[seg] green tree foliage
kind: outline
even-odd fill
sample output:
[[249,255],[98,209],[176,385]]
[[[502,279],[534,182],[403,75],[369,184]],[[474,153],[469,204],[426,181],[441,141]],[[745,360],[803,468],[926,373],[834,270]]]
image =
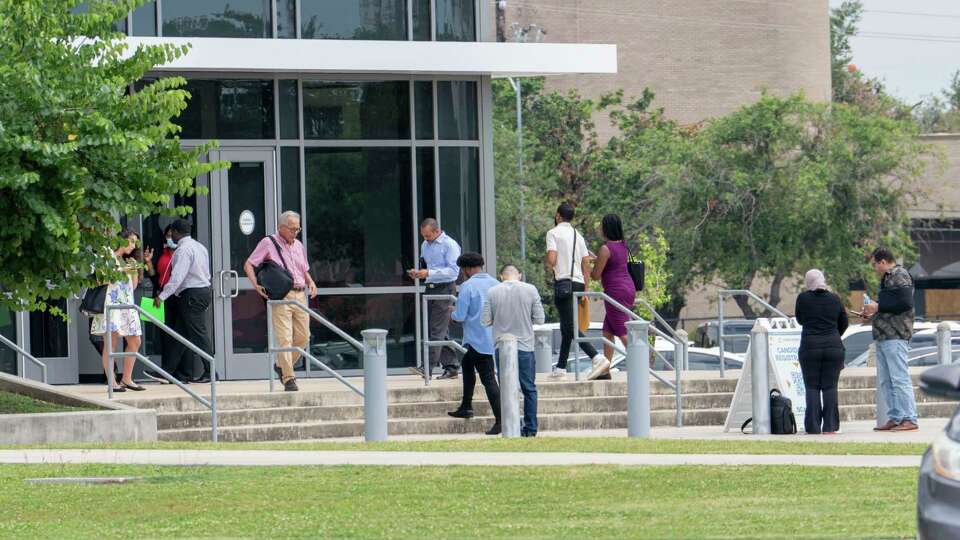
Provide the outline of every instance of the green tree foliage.
[[960,69],[953,73],[949,86],[941,92],[942,97],[933,95],[927,98],[916,108],[914,116],[923,133],[960,133]]
[[830,17],[831,69],[833,100],[839,102],[850,102],[850,80],[852,76],[848,68],[853,59],[852,47],[849,39],[857,34],[857,25],[862,17],[863,7],[861,0],[844,0],[839,7],[831,9]]
[[188,97],[182,77],[162,78],[132,93],[128,90],[152,69],[182,56],[188,48],[169,45],[140,47],[130,51],[112,25],[144,0],[93,0],[80,12],[80,0],[0,0],[0,214],[4,218],[0,224],[0,305],[16,309],[44,309],[47,301],[78,293],[85,286],[117,276],[107,248],[119,246],[117,217],[140,214],[186,214],[187,208],[167,209],[173,195],[193,193],[193,178],[223,165],[218,163],[199,163],[210,147],[183,150],[176,135],[179,129],[172,121],[185,107]]

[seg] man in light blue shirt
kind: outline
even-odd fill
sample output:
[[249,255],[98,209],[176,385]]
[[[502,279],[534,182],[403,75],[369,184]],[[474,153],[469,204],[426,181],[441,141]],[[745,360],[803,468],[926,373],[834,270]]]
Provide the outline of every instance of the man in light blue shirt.
[[494,345],[491,327],[483,325],[481,318],[488,290],[500,283],[483,271],[484,259],[479,253],[467,252],[460,256],[456,262],[468,279],[461,285],[455,311],[450,315],[453,320],[462,323],[464,332],[463,343],[467,351],[462,360],[463,376],[463,396],[460,408],[447,414],[459,418],[473,418],[472,401],[476,380],[476,374],[479,374],[495,418],[495,424],[486,432],[489,436],[501,433],[499,389],[494,370]]
[[[443,232],[434,218],[427,218],[421,223],[420,232],[424,240],[421,246],[421,256],[425,262],[426,268],[409,270],[408,275],[413,279],[426,280],[426,294],[435,295],[454,295],[455,285],[460,272],[457,260],[462,251],[458,243]],[[449,317],[451,301],[430,301],[428,313],[428,336],[431,341],[449,341]],[[431,349],[429,366],[440,365],[445,369],[439,379],[453,379],[458,377],[459,365],[456,353],[448,347],[435,347]],[[426,377],[426,373],[416,370],[420,374]]]

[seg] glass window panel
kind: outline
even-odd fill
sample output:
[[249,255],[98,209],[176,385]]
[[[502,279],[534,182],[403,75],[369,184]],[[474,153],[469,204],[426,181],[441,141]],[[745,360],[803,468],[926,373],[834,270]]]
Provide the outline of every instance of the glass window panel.
[[[234,161],[227,171],[228,185],[228,217],[230,225],[230,234],[229,239],[230,249],[231,269],[242,273],[244,264],[258,243],[265,235],[265,196],[264,192],[265,174],[265,167],[263,162],[238,162]],[[240,226],[240,216],[243,211],[252,212],[254,219],[253,231],[247,235],[242,232]]]
[[461,244],[463,251],[472,251],[481,252],[481,234],[478,148],[439,147],[440,219],[442,227],[447,233]]
[[296,38],[296,0],[277,0],[277,38]]
[[430,81],[418,81],[414,83],[415,95],[416,135],[416,139],[433,139],[434,135],[433,118],[433,83]]
[[250,290],[239,291],[238,297],[231,299],[231,311],[233,339],[233,353],[265,353],[267,348],[266,304],[256,291]]
[[299,110],[298,87],[296,80],[279,80],[280,136],[283,139],[299,139]]
[[436,0],[436,41],[476,41],[475,9],[473,0]]
[[272,21],[270,11],[271,0],[163,0],[162,7],[163,35],[167,37],[223,37],[246,38],[272,38]]
[[417,149],[417,160],[416,164],[417,170],[418,208],[417,224],[421,223],[427,217],[437,218],[436,207],[436,195],[434,149],[433,147],[421,147]]
[[[68,339],[68,330],[67,321],[48,312],[35,311],[29,313],[30,352],[34,357],[41,358],[64,357],[69,356]],[[48,302],[66,313],[66,300],[62,299]]]
[[183,128],[180,137],[184,139],[274,139],[273,81],[245,80],[189,80],[186,89],[192,94],[187,107],[181,114],[178,121]]
[[301,37],[305,39],[345,39],[368,40],[407,40],[407,17],[405,0],[301,0]]
[[413,18],[413,39],[417,41],[431,41],[431,35],[430,0],[412,0]]
[[292,210],[302,214],[300,191],[300,151],[299,147],[282,147],[281,152],[281,212],[289,210]]
[[409,83],[405,81],[365,82],[339,82],[303,81],[304,137],[308,139],[406,139],[410,138]]
[[133,15],[133,36],[157,36],[156,19],[156,2],[148,2],[134,10]]
[[[0,334],[15,343],[17,342],[17,332],[16,313],[5,307],[0,307]],[[17,375],[17,355],[13,350],[4,345],[0,345],[0,372]]]
[[478,140],[477,113],[477,86],[475,81],[437,81],[437,100],[439,112],[438,118],[439,138],[443,140]]
[[[416,362],[415,323],[415,296],[411,294],[386,294],[382,295],[343,295],[331,296],[321,295],[310,301],[312,308],[350,335],[360,340],[362,330],[370,328],[387,329],[387,353],[388,367],[395,368],[414,366]],[[311,320],[311,353],[334,370],[362,369],[362,355],[356,349],[326,328]]]
[[410,148],[306,148],[305,153],[305,168],[307,247],[311,265],[311,275],[320,287],[409,285],[413,283],[405,274],[405,270],[413,267],[413,229]]

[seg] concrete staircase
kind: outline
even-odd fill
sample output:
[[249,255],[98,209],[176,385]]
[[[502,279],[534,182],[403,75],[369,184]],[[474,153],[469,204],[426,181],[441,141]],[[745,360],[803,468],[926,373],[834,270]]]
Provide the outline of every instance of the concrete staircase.
[[[226,442],[280,441],[362,436],[363,431],[363,400],[351,391],[332,392],[229,394],[218,396],[220,440]],[[613,429],[626,428],[626,381],[572,382],[539,383],[539,422],[541,431]],[[454,419],[445,414],[459,406],[461,387],[451,385],[389,390],[389,432],[393,435],[471,433],[482,433],[492,424],[493,418],[482,388],[478,383],[474,401],[475,418],[468,420]],[[210,439],[210,412],[187,396],[171,398],[128,400],[129,405],[157,410],[158,439],[169,441],[201,441]],[[683,381],[683,425],[723,425],[736,385],[736,379],[702,379]],[[845,421],[874,419],[875,382],[873,376],[847,376],[840,380],[841,419]],[[656,382],[652,384],[652,425],[657,426],[675,426],[674,396],[668,387]],[[920,417],[949,417],[958,405],[916,392]]]

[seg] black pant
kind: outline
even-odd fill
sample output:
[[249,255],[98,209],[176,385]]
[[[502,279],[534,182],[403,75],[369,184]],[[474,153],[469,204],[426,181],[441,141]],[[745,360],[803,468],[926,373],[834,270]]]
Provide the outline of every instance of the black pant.
[[[193,344],[205,352],[212,355],[212,348],[206,321],[206,313],[210,306],[212,298],[212,291],[210,287],[186,289],[179,294],[175,304],[176,320],[174,330]],[[178,341],[174,339],[171,344],[169,366],[173,371],[163,367],[170,373],[179,372],[185,374],[192,373],[195,354],[188,348]],[[201,359],[204,365],[204,376],[209,375],[211,371],[209,363],[205,359]]]
[[806,389],[806,402],[805,429],[807,433],[836,432],[839,428],[838,387],[838,381],[844,360],[844,352],[841,347],[804,349],[800,352],[799,359]]
[[[187,371],[181,370],[181,358],[184,354],[182,345],[178,343],[174,337],[165,332],[160,331],[161,352],[161,366],[166,372],[179,378],[193,378],[193,363],[183,366]],[[164,302],[164,321],[167,326],[179,332],[177,320],[178,320],[177,314],[179,297],[171,296]],[[193,358],[192,352],[189,358]]]
[[[555,305],[558,311],[560,319],[561,341],[557,365],[558,368],[565,369],[570,350],[570,346],[573,339],[574,333],[573,316],[575,307],[572,296],[562,300],[557,298],[555,293]],[[581,341],[580,346],[581,350],[591,359],[598,354],[596,349],[589,343]],[[585,290],[585,285],[581,283],[573,282],[573,292],[581,292]],[[584,335],[581,331],[577,333],[582,337]]]
[[468,345],[466,353],[463,357],[461,363],[463,382],[463,396],[460,409],[472,409],[472,401],[476,380],[476,372],[479,375],[497,423],[500,423],[501,414],[500,401],[500,393],[494,370],[494,359],[492,355],[481,354]]

